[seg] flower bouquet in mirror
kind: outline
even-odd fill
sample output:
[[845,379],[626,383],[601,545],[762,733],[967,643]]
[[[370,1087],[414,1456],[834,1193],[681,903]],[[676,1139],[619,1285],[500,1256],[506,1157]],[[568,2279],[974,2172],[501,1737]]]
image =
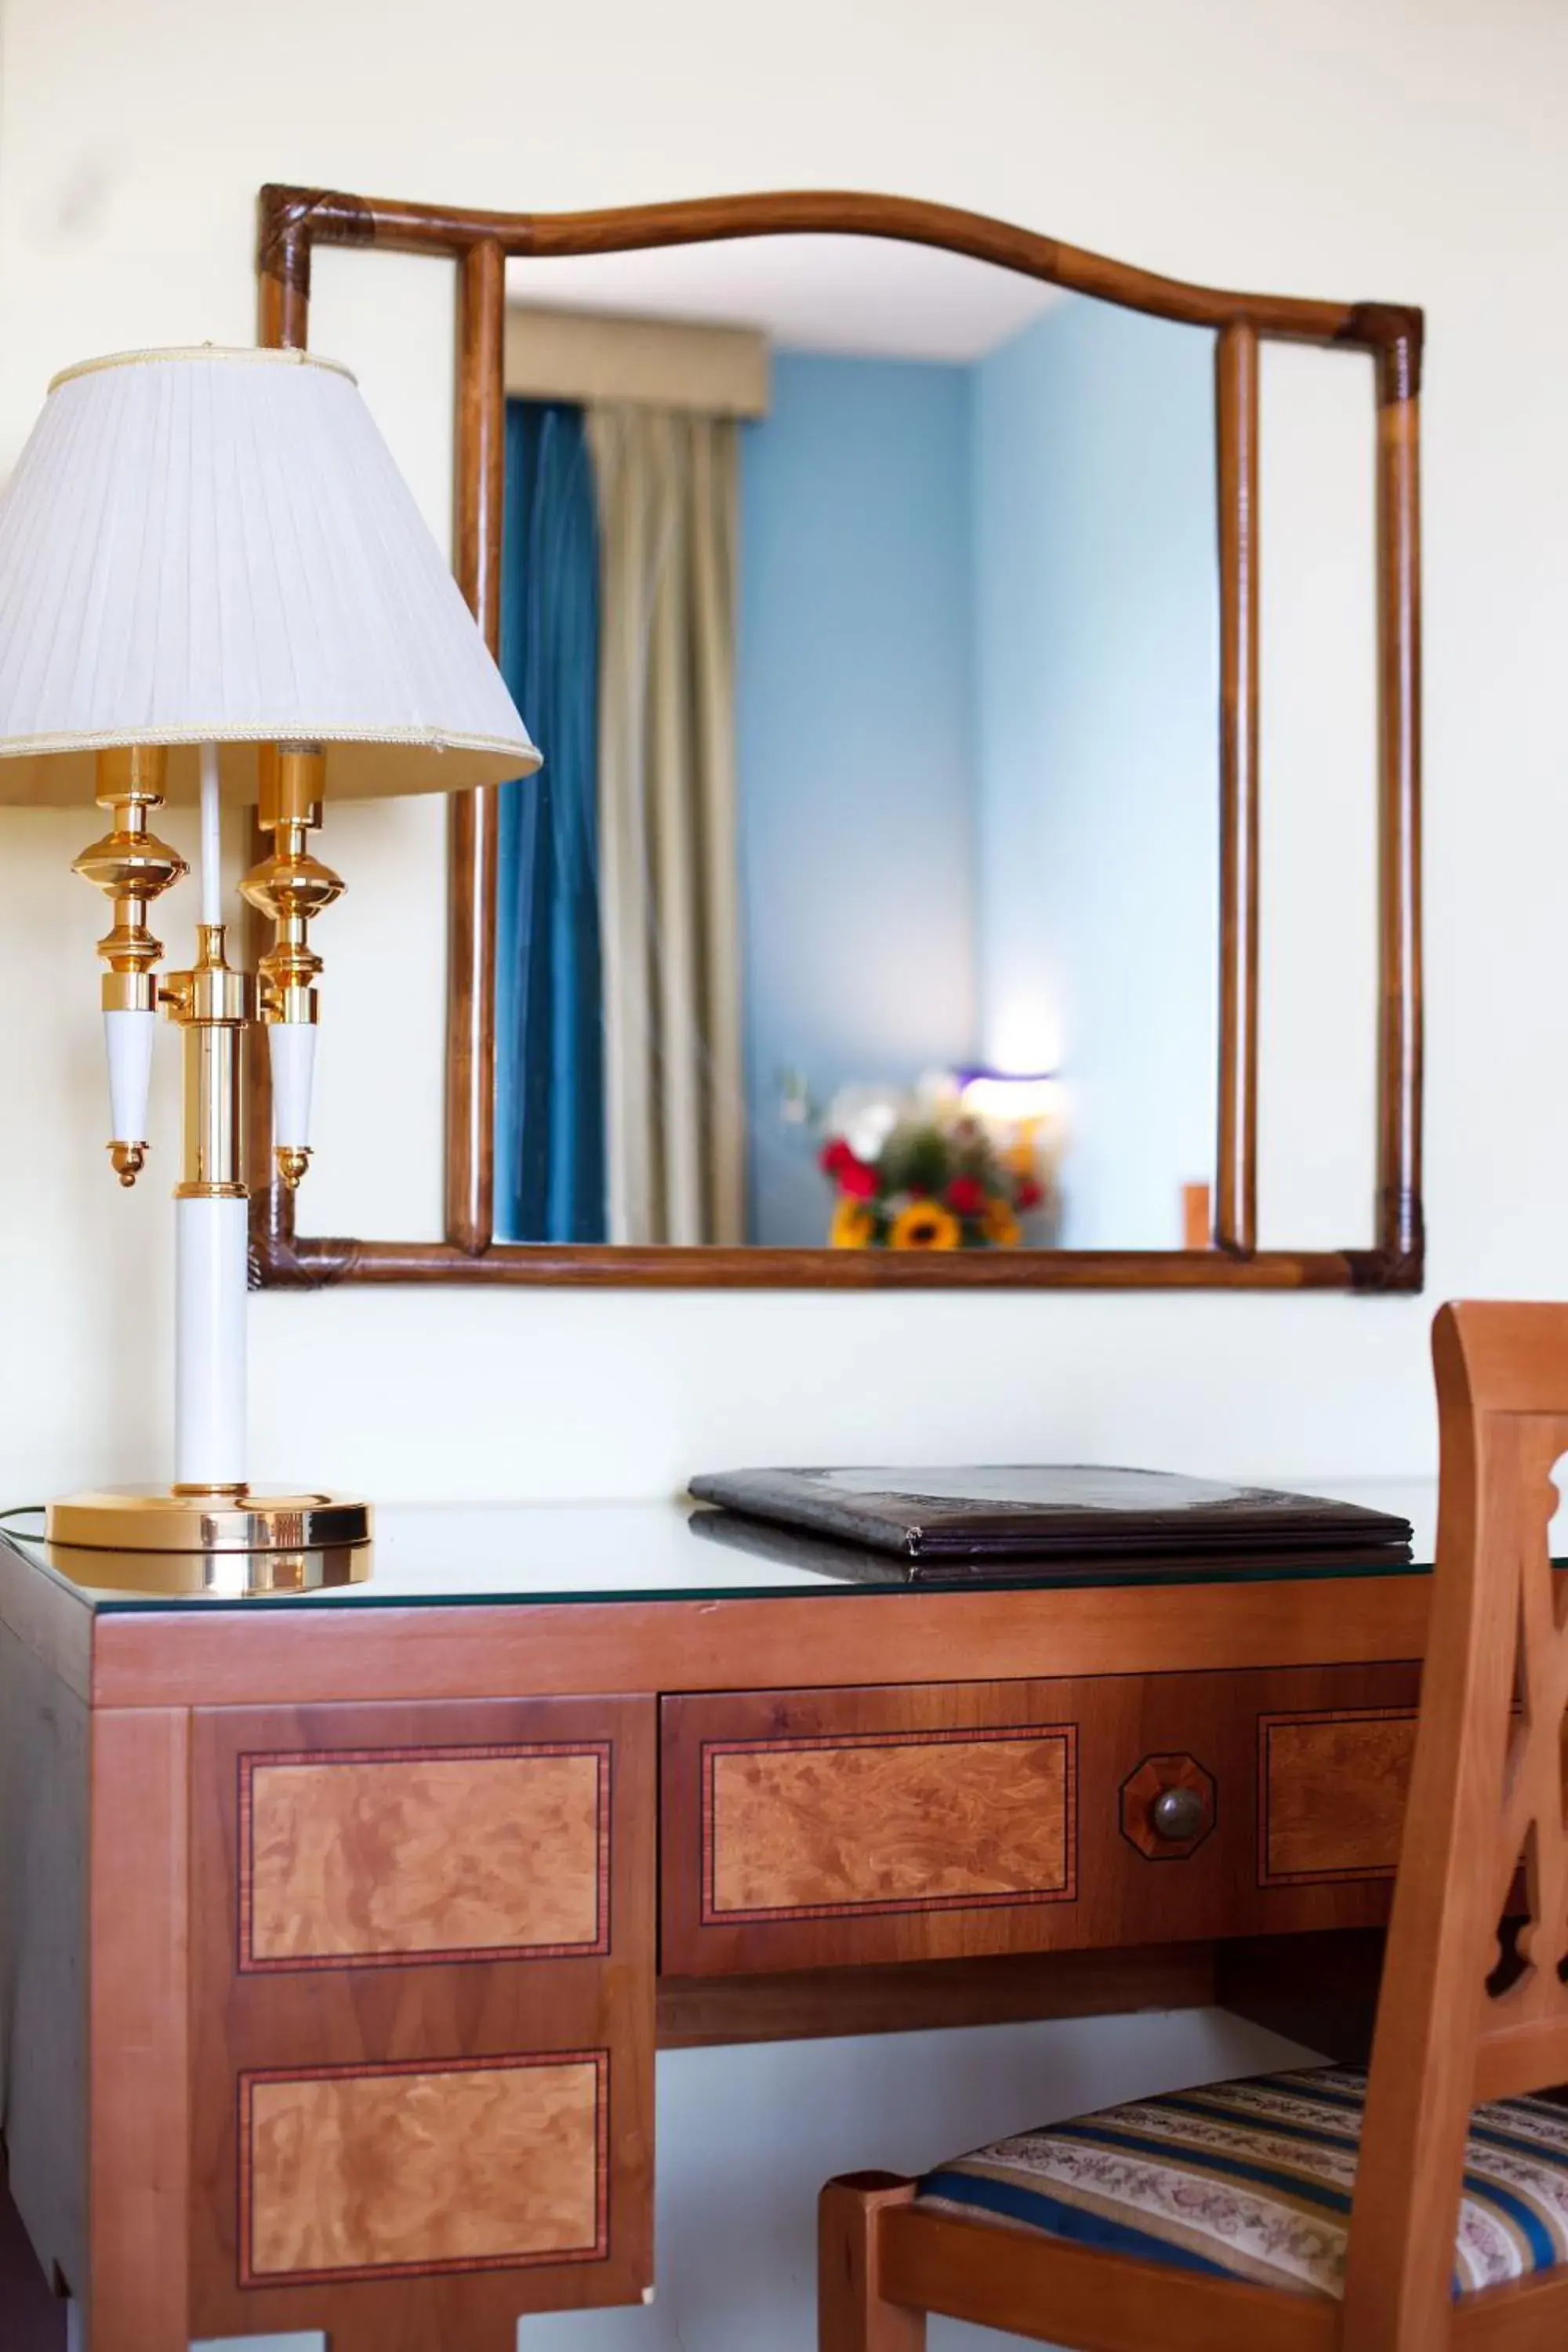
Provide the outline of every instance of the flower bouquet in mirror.
[[925,1079],[911,1092],[866,1087],[842,1089],[828,1107],[818,1163],[837,1193],[828,1234],[833,1247],[945,1250],[1049,1245],[1059,1220],[1054,1122],[1043,1117],[1002,1120],[979,1115],[966,1106],[959,1081],[943,1076]]

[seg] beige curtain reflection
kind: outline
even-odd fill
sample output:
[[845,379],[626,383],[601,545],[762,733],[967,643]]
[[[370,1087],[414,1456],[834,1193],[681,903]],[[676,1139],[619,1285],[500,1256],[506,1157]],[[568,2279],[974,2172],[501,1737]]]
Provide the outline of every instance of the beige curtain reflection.
[[745,1238],[734,723],[738,446],[733,421],[627,404],[589,407],[586,422],[598,488],[602,545],[599,838],[610,1240],[620,1243],[734,1244]]

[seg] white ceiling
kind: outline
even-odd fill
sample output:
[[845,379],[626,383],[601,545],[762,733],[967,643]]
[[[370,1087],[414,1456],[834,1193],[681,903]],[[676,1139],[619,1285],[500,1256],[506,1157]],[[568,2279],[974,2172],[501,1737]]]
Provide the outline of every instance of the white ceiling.
[[552,307],[755,327],[777,344],[855,355],[889,356],[965,363],[985,354],[1053,304],[1068,299],[1055,287],[942,249],[865,236],[809,235],[762,237],[585,257],[514,260],[508,263],[509,299]]

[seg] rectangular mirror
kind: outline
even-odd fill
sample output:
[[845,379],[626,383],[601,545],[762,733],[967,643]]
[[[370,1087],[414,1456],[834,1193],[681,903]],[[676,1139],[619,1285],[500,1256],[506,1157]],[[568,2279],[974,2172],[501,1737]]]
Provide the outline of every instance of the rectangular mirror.
[[[878,198],[779,197],[558,219],[462,215],[274,189],[263,199],[264,331],[303,341],[311,246],[374,243],[458,263],[456,563],[545,761],[538,778],[457,803],[451,836],[444,1240],[311,1239],[274,1191],[255,1218],[259,1279],[1419,1286],[1415,312],[1184,288],[975,217]],[[1300,922],[1305,867],[1325,877],[1342,936],[1327,976]],[[1299,709],[1297,639],[1321,646],[1321,692]]]

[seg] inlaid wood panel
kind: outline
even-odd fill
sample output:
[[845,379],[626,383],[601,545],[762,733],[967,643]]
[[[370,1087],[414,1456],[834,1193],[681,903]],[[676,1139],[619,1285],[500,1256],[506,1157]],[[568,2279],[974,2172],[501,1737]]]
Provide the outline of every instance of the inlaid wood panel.
[[439,1955],[454,1959],[597,1954],[608,1949],[608,1744],[584,1744],[258,1754],[240,1759],[240,1967],[245,1970],[399,1965]]
[[651,2280],[657,1796],[653,1700],[594,1697],[198,1710],[192,1723],[191,2337],[325,2332],[335,2352],[512,2352],[520,2315],[638,2301]]
[[[1416,1695],[1416,1669],[1405,1665],[891,1685],[669,1696],[661,1704],[661,1967],[667,1976],[694,1979],[1163,1945],[1298,1930],[1380,1926],[1391,1892],[1367,1841],[1399,1799],[1379,1743],[1345,1743],[1336,1767],[1341,1822],[1363,1825],[1332,1873],[1259,1874],[1269,1822],[1310,1821],[1315,1797],[1295,1792],[1296,1758],[1281,1744],[1273,1784],[1259,1770],[1260,1721],[1351,1719],[1402,1733]],[[1159,1801],[1170,1790],[1202,1794],[1203,1819],[1159,1836]]]
[[1415,1741],[1415,1716],[1414,1708],[1265,1716],[1258,1724],[1259,1821],[1259,1882],[1268,1886],[1311,1881],[1325,1883],[1393,1877],[1397,1865]]
[[703,1744],[704,1919],[802,1918],[1073,1899],[1076,1730],[1068,1725],[875,1734],[771,1742]]
[[418,2275],[601,2258],[608,2231],[604,2138],[609,2054],[600,2052],[560,2055],[244,2074],[240,2083],[240,2273],[242,2285]]

